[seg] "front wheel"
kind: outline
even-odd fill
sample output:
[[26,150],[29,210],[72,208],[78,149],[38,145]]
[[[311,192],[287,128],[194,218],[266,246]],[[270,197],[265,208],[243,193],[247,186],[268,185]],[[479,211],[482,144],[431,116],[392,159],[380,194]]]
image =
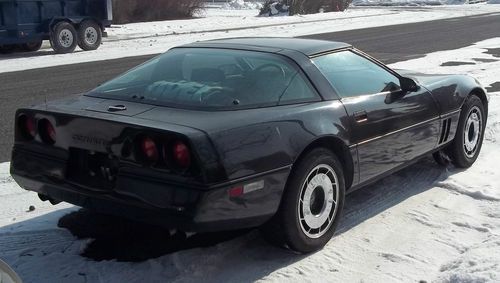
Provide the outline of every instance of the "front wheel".
[[285,246],[297,252],[308,253],[321,249],[332,237],[338,224],[343,207],[345,195],[345,188],[343,170],[338,158],[328,149],[320,148],[313,150],[297,164],[290,177],[285,190],[279,210],[270,222],[264,225],[262,230],[265,238],[278,245]]
[[484,132],[487,118],[484,105],[479,97],[475,95],[471,95],[464,104],[461,114],[456,135],[452,143],[448,149],[448,154],[455,166],[461,168],[467,168],[473,165],[477,159],[481,149],[484,137]]

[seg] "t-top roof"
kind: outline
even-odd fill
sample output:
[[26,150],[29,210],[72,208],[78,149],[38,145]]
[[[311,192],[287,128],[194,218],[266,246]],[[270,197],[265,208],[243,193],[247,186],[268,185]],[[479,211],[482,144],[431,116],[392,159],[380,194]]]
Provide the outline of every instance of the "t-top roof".
[[308,39],[294,38],[272,37],[243,37],[241,38],[230,38],[196,42],[182,46],[183,47],[229,47],[234,46],[251,49],[258,48],[263,48],[282,49],[298,51],[308,56],[339,49],[348,48],[353,47],[347,43],[330,41]]

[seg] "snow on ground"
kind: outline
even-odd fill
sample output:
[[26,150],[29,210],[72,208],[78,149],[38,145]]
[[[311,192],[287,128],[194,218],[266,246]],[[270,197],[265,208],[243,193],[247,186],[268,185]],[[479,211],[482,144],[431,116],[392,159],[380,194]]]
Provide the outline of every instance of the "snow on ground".
[[[428,158],[369,187],[347,196],[345,213],[337,234],[323,250],[313,254],[300,256],[271,246],[264,242],[255,231],[209,247],[185,249],[136,263],[112,260],[96,261],[81,256],[80,253],[96,243],[88,239],[77,239],[66,230],[57,227],[58,218],[77,209],[64,204],[53,207],[36,199],[35,194],[22,191],[13,181],[8,172],[8,163],[0,164],[0,257],[11,265],[26,282],[216,282],[251,282],[255,281],[288,282],[500,282],[500,172],[497,166],[500,155],[500,92],[490,93],[490,112],[483,150],[476,164],[468,170],[440,167]],[[461,49],[432,53],[423,58],[392,64],[394,68],[413,69],[430,73],[461,73],[475,75],[486,87],[500,80],[500,38],[493,38]],[[109,231],[111,223],[90,225],[91,232],[83,233],[101,235],[107,230],[109,244],[121,241],[125,234],[134,234],[138,231],[129,230],[122,234]],[[130,244],[109,248],[102,244],[99,251],[109,253],[134,252]],[[172,239],[160,238],[148,244],[161,246]],[[27,212],[30,205],[37,207],[33,212]],[[89,223],[97,220],[93,217],[88,217]]]
[[260,9],[263,7],[263,3],[259,2],[246,1],[242,0],[231,0],[231,1],[222,5],[222,8],[227,9],[237,9],[241,10],[242,9],[247,9],[251,10]]
[[[429,5],[433,6],[438,5],[460,5],[468,3],[468,0],[354,0],[352,3],[353,6],[425,6]],[[481,0],[477,2],[482,2]]]
[[441,19],[490,13],[500,11],[496,5],[464,5],[456,6],[430,7],[419,9],[397,8],[375,8],[349,9],[344,12],[323,13],[311,15],[301,15],[286,17],[256,17],[259,10],[207,9],[201,18],[187,20],[165,21],[114,26],[108,30],[109,37],[104,39],[103,44],[98,50],[86,52],[81,51],[71,54],[55,55],[47,44],[41,51],[29,54],[23,53],[0,56],[0,73],[45,67],[126,57],[161,53],[175,46],[195,41],[229,37],[254,36],[294,36],[347,30]]

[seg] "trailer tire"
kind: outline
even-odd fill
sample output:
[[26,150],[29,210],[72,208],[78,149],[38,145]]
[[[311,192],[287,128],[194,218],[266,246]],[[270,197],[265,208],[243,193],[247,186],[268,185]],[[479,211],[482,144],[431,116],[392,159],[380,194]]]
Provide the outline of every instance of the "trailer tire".
[[82,50],[89,51],[98,49],[102,42],[102,31],[100,26],[95,21],[91,20],[84,20],[80,25],[78,31],[78,45]]
[[41,48],[42,44],[42,40],[38,40],[40,41],[36,41],[27,43],[21,45],[21,49],[26,52],[33,52],[37,51]]
[[50,35],[50,43],[55,52],[59,54],[71,53],[75,50],[78,43],[77,36],[77,32],[74,26],[67,22],[59,22],[54,26]]
[[15,47],[15,45],[0,45],[0,54],[5,54],[12,53],[14,51]]

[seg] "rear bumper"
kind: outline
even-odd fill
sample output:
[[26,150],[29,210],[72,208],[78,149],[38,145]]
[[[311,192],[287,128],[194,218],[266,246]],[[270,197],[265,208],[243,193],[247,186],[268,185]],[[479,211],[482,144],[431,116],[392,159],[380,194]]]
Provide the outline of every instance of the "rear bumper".
[[[161,175],[152,176],[150,172],[124,169],[120,171],[116,185],[113,189],[105,190],[86,187],[68,181],[65,175],[67,163],[64,158],[51,158],[32,152],[14,149],[12,156],[11,173],[16,182],[24,189],[35,192],[56,200],[66,202],[102,213],[120,216],[147,223],[194,232],[203,232],[229,230],[259,226],[271,218],[276,212],[279,206],[286,181],[290,171],[289,167],[279,169],[234,181],[209,187],[197,187],[172,184],[171,180],[162,179]],[[230,197],[228,191],[232,188],[260,181],[264,181],[264,188],[244,194],[238,197]]]

